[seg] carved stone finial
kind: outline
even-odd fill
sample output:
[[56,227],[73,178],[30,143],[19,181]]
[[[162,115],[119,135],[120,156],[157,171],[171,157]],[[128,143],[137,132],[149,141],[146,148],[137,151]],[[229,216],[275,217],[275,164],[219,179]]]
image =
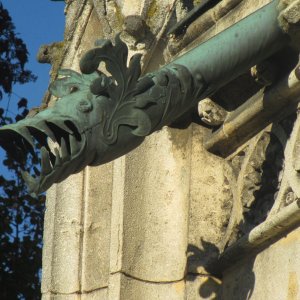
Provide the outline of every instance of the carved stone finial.
[[220,106],[210,99],[206,97],[206,99],[200,101],[198,105],[198,112],[201,119],[205,124],[212,126],[218,126],[222,124],[226,118],[228,113],[225,109]]
[[142,18],[141,16],[135,15],[125,16],[123,27],[124,31],[125,31],[137,40],[141,40],[145,37],[146,33],[146,30],[147,26],[145,22]]
[[40,63],[47,63],[52,65],[58,60],[61,58],[64,47],[65,42],[61,41],[63,42],[54,42],[56,43],[42,45],[39,49],[37,56],[37,61]]
[[299,26],[300,22],[300,0],[281,0],[279,4],[279,9],[283,10],[280,14],[278,19],[280,24],[281,28],[292,37],[292,43],[295,48],[299,50],[300,32]]

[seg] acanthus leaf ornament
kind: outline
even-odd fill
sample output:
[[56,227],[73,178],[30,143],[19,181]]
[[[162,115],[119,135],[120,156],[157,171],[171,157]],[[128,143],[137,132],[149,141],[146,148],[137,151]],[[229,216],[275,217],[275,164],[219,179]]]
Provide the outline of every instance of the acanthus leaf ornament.
[[[101,74],[92,83],[90,89],[93,94],[97,96],[107,96],[107,105],[104,109],[107,117],[104,121],[103,130],[103,135],[105,142],[111,144],[116,141],[119,126],[126,125],[133,127],[132,134],[143,137],[149,134],[162,123],[157,124],[153,124],[145,108],[157,105],[161,102],[164,106],[164,110],[161,116],[163,122],[162,126],[172,121],[174,112],[178,106],[178,102],[183,102],[188,96],[192,98],[195,91],[193,83],[193,78],[188,69],[180,65],[174,65],[161,71],[156,74],[148,74],[140,79],[141,69],[140,63],[141,57],[140,53],[132,56],[127,67],[128,51],[126,44],[120,38],[118,34],[115,39],[115,46],[108,40],[98,41],[96,44],[98,47],[87,52],[80,61],[80,68],[83,74],[92,74],[97,71]],[[112,76],[107,77],[97,69],[103,61],[107,70]]]

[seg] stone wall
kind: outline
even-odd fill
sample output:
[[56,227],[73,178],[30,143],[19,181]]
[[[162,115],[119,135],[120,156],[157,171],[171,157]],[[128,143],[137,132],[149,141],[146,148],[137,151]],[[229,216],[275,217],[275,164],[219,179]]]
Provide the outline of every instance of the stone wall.
[[250,255],[246,259],[239,262],[224,272],[224,276],[222,292],[222,299],[262,299],[271,300],[275,299],[282,300],[298,300],[300,297],[300,250],[300,239],[299,228],[288,234],[277,242],[272,244],[266,249],[254,257]]
[[[254,209],[253,193],[270,183],[261,180],[262,174],[249,169],[259,164],[258,169],[265,163],[272,134],[281,129],[270,128],[256,136],[246,145],[226,160],[204,150],[203,142],[212,130],[192,122],[185,129],[166,127],[148,137],[140,147],[115,161],[99,167],[87,167],[83,172],[71,176],[62,183],[55,185],[47,192],[44,238],[42,287],[43,299],[104,299],[145,300],[222,299],[299,299],[300,263],[298,254],[300,247],[298,229],[283,238],[277,234],[275,243],[269,247],[265,240],[248,249],[239,259],[229,258],[223,268],[218,267],[218,262],[222,263],[222,256],[239,242],[239,238],[250,234],[253,226],[241,231],[241,224],[244,220],[242,211],[246,199],[249,203],[250,209]],[[106,1],[79,0],[66,2],[66,27],[61,66],[77,70],[80,57],[100,38],[113,38],[117,32],[123,31],[121,37],[128,44],[130,54],[143,53],[143,72],[157,69],[178,54],[186,51],[196,43],[208,39],[270,1],[266,0],[223,1],[198,19],[215,17],[208,28],[193,24],[198,31],[192,43],[183,44],[178,40],[167,37],[166,32],[188,12],[187,1],[163,0],[159,1],[151,0],[138,1],[130,0]],[[283,196],[274,204],[272,214],[276,215],[285,204],[287,192],[282,192]],[[285,227],[285,232],[296,226],[296,221]],[[224,92],[229,96],[235,94],[227,88]],[[223,13],[216,14],[226,7],[232,7]],[[52,104],[55,99],[50,98],[48,105]],[[267,241],[272,240],[273,236],[269,234]],[[287,191],[291,185],[285,185]],[[262,218],[258,223],[266,220]]]

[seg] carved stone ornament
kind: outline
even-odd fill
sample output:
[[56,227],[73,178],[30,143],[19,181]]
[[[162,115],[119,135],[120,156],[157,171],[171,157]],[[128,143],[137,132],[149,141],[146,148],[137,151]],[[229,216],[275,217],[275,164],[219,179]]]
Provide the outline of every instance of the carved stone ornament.
[[[128,63],[128,50],[126,45],[117,34],[114,45],[108,40],[100,40],[94,49],[87,52],[80,61],[81,74],[71,70],[61,70],[58,75],[62,76],[51,84],[50,91],[58,99],[54,106],[42,111],[31,117],[0,129],[0,145],[8,152],[17,157],[30,152],[35,155],[34,149],[37,145],[41,153],[41,169],[39,178],[24,172],[23,175],[32,193],[39,193],[45,191],[54,183],[60,182],[72,174],[78,172],[88,165],[94,166],[106,163],[127,153],[141,144],[146,136],[173,122],[179,117],[197,104],[199,100],[206,98],[228,82],[286,45],[289,41],[289,36],[282,31],[277,20],[279,12],[276,7],[279,1],[275,0],[261,9],[157,71],[141,77],[140,55],[134,55]],[[109,76],[99,70],[99,65],[104,62]]]
[[251,139],[247,144],[228,160],[228,165],[232,167],[234,177],[231,186],[232,191],[233,205],[224,240],[222,246],[223,249],[249,233],[254,228],[265,221],[271,218],[284,208],[289,206],[300,198],[300,182],[298,165],[299,161],[300,119],[295,113],[278,122],[274,123]]

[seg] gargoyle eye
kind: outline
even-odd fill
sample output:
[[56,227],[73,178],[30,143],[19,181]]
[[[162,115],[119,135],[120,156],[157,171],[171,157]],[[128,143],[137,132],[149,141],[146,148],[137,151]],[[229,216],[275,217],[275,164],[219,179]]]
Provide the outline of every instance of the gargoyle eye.
[[91,102],[90,102],[86,100],[81,100],[77,105],[77,109],[81,112],[86,113],[91,111],[93,107]]
[[71,86],[70,89],[70,93],[73,93],[79,90],[77,86]]

